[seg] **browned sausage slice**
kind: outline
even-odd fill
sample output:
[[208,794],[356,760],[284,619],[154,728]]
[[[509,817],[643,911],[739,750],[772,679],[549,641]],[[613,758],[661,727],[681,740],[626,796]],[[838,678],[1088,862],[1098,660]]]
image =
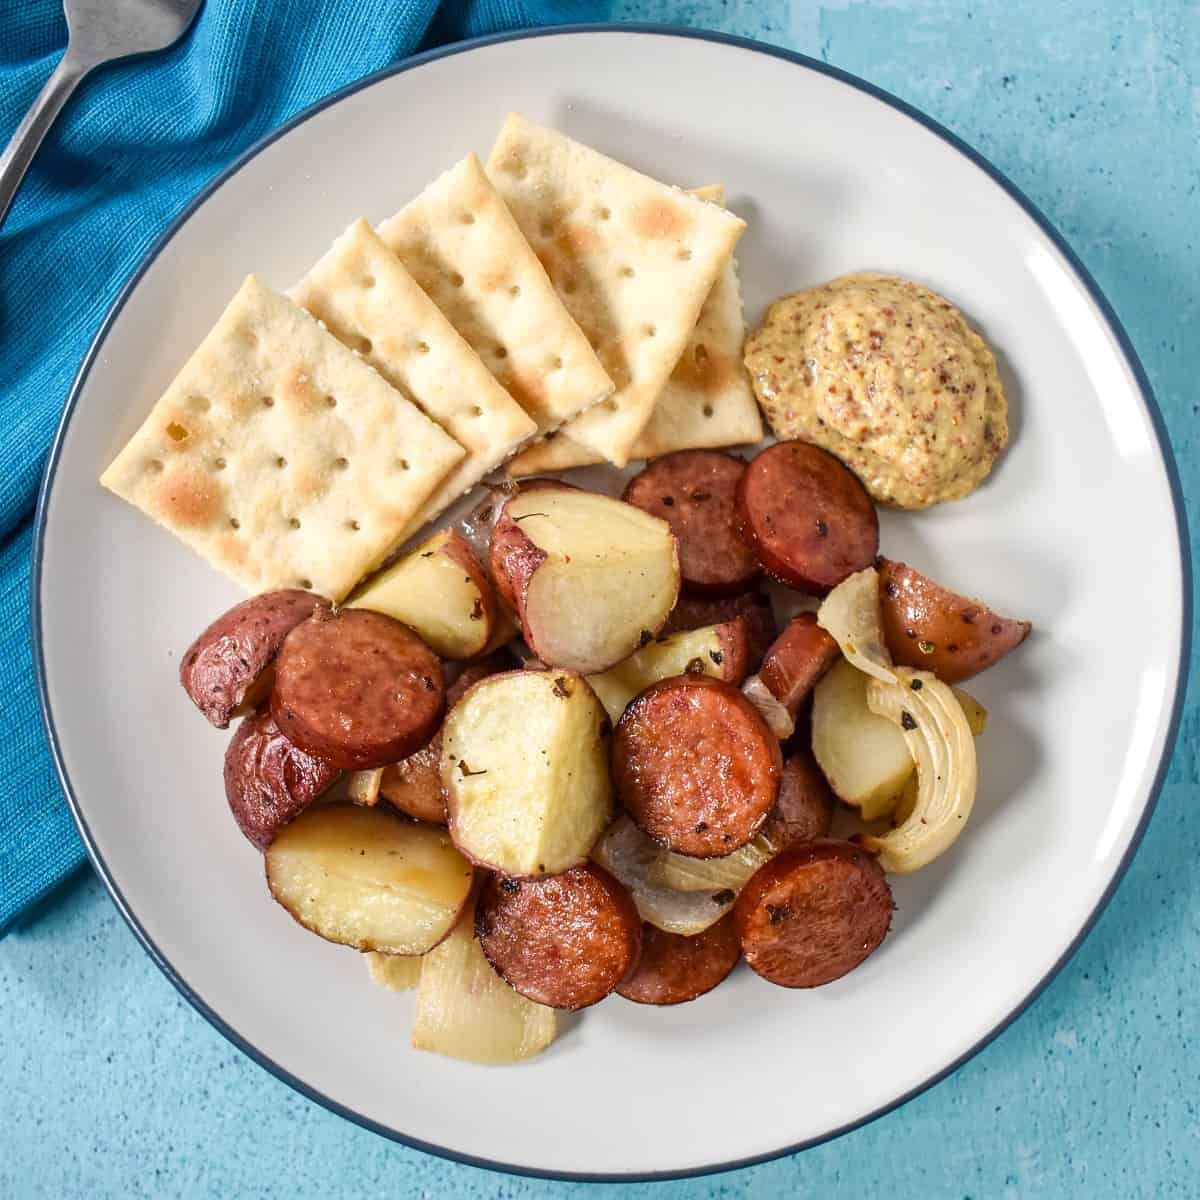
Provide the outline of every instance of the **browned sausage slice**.
[[224,762],[225,791],[232,812],[243,834],[260,850],[265,850],[281,829],[303,811],[336,781],[341,772],[329,763],[308,754],[289,741],[279,729],[268,706],[244,719],[235,732],[226,751]]
[[766,652],[758,672],[765,686],[794,719],[804,701],[820,679],[840,656],[840,649],[834,638],[817,623],[816,614],[802,613],[794,617]]
[[714,450],[686,450],[672,453],[653,461],[627,484],[622,499],[668,522],[678,540],[682,585],[693,592],[719,595],[744,591],[761,572],[753,547],[744,539],[735,523],[735,497],[738,484],[746,468],[745,461]]
[[712,990],[731,973],[742,953],[731,912],[704,931],[693,936],[685,936],[661,930],[647,923],[643,926],[641,958],[635,971],[616,988],[619,995],[638,1003],[663,1006],[684,1003]]
[[615,878],[595,864],[586,863],[559,875],[519,881],[491,875],[482,887],[476,910],[476,931],[486,957],[498,974],[517,991],[533,1001],[555,1008],[573,1010],[596,1003],[610,993],[637,963],[641,945],[641,921],[630,895]]
[[691,675],[664,680],[645,690],[628,705],[617,727],[612,750],[614,782],[626,809],[646,835],[674,852],[699,857],[719,857],[736,850],[755,836],[775,802],[782,765],[780,745],[756,709],[735,687],[710,677]]
[[785,761],[776,803],[760,833],[777,852],[827,836],[831,827],[834,808],[834,798],[825,776],[820,770],[807,746],[801,746]]
[[442,668],[436,655],[409,627],[383,614],[363,609],[343,609],[335,615],[320,613],[292,629],[279,653],[271,705],[276,721],[286,736],[301,748],[340,767],[353,770],[384,766],[403,758],[427,741],[441,715],[444,693]]
[[752,672],[757,668],[776,635],[777,629],[770,599],[761,592],[751,591],[736,596],[714,597],[681,596],[663,628],[663,634],[723,623],[741,617],[745,623],[748,642],[748,670]]
[[784,584],[821,596],[853,573],[872,564],[878,549],[878,518],[870,497],[858,479],[833,455],[811,444],[786,440],[765,449],[750,463],[739,484],[737,499],[739,529],[756,550],[760,562],[766,572]]
[[733,913],[746,962],[762,977],[781,986],[800,988],[816,987],[834,981],[859,965],[880,945],[889,929],[894,906],[889,885],[877,861],[859,847],[844,841],[821,840],[786,851],[770,860],[753,875],[739,895]]
[[[445,791],[442,783],[440,767],[442,737],[440,727],[427,744],[399,762],[385,768],[380,784],[380,793],[394,807],[417,820],[435,824],[445,824],[447,820]],[[446,707],[448,712],[475,682],[511,667],[510,655],[499,652],[466,667],[446,690]]]
[[231,608],[203,631],[184,654],[180,664],[180,682],[187,694],[213,726],[224,729],[239,707],[251,707],[270,692],[269,669],[289,631],[318,609],[329,610],[328,601],[314,593],[294,588],[257,595]]

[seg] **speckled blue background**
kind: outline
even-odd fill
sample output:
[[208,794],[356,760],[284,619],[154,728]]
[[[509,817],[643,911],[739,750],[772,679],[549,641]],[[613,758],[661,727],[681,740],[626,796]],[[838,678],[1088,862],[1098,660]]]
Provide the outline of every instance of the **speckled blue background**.
[[[1173,767],[1144,844],[1112,904],[1071,964],[1016,1024],[952,1078],[870,1127],[791,1159],[706,1180],[641,1186],[567,1185],[504,1177],[414,1153],[351,1126],[293,1093],[233,1049],[184,1002],[151,964],[93,877],[78,879],[0,946],[0,1196],[394,1196],[439,1198],[622,1196],[658,1200],[692,1197],[874,1196],[936,1198],[1200,1196],[1200,891],[1197,688],[1193,686]],[[735,0],[618,0],[614,16],[704,26],[791,47],[855,72],[910,101],[956,131],[1006,172],[1063,231],[1111,299],[1148,369],[1179,460],[1193,528],[1200,528],[1200,461],[1196,435],[1200,370],[1200,5],[1190,0],[846,0],[740,3]]]

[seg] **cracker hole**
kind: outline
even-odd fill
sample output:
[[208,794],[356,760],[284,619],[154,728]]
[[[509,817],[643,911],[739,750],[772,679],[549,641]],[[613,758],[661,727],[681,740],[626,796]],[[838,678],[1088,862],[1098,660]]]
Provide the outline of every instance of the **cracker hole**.
[[408,460],[403,458],[398,461],[398,465],[401,470],[406,471],[410,470],[410,464]]
[[613,399],[610,399],[605,402],[605,406],[608,411],[615,412],[617,411],[619,406],[617,401]]
[[227,463],[223,457],[218,457],[213,464],[215,470],[220,471],[226,469]]
[[196,411],[201,412],[205,412],[209,410],[211,406],[209,399],[204,396],[193,396],[190,401],[191,407]]
[[325,404],[331,408],[335,408],[338,402],[335,396],[331,395],[325,395]]
[[472,405],[470,409],[471,416],[478,418],[483,416],[483,409],[478,405]]
[[361,527],[357,520],[350,520],[345,524],[349,530],[357,532]]
[[146,470],[151,474],[158,474],[162,472],[163,468],[163,463],[158,460],[149,460],[146,465]]
[[249,330],[243,330],[242,333],[243,339],[246,345],[251,348],[257,347],[258,343],[258,339],[256,334]]
[[515,298],[520,295],[520,287],[516,285],[512,285],[508,290],[511,297]]
[[235,517],[231,517],[229,520],[229,524],[230,528],[236,530],[240,528],[240,521]]
[[359,337],[357,345],[358,352],[362,355],[366,355],[371,353],[373,346],[371,339],[363,337]]
[[298,530],[301,526],[299,519],[293,517],[288,520],[289,529]]
[[364,289],[370,289],[376,287],[376,280],[373,275],[367,274],[362,281],[362,285]]
[[704,416],[710,418],[714,415],[714,410],[711,404],[705,404],[702,410]]
[[619,268],[618,271],[618,275],[624,278],[630,278],[634,277],[635,273],[634,269],[627,265]]
[[457,272],[452,272],[450,276],[450,283],[456,288],[462,287],[465,281],[463,276]]
[[556,370],[562,369],[563,365],[563,361],[560,356],[554,355],[547,361],[551,369]]
[[269,408],[273,407],[275,402],[273,397],[268,395],[261,398],[263,406]]
[[276,457],[276,467],[280,469],[286,468],[287,464],[287,460],[282,456]]
[[430,347],[425,341],[421,341],[417,343],[417,351],[422,354],[426,354],[430,352]]
[[611,218],[611,210],[607,207],[602,206],[597,209],[595,214],[597,218],[602,221],[605,221]]
[[681,248],[677,254],[677,258],[681,261],[689,261],[692,257],[692,251],[687,248]]
[[298,582],[299,587],[304,590],[311,590],[313,586],[312,581],[308,579],[300,579]]
[[655,337],[657,332],[656,326],[649,324],[643,327],[643,332],[646,337],[651,338]]
[[554,231],[554,224],[548,220],[541,220],[539,227],[540,234],[544,237],[550,237]]
[[504,359],[508,357],[508,352],[505,346],[500,345],[495,348],[494,353],[495,357],[499,359]]
[[344,457],[337,457],[334,464],[337,469],[344,470],[349,466],[348,459]]
[[176,422],[170,422],[166,428],[166,432],[169,438],[173,441],[179,443],[187,440],[189,436],[189,432],[186,427]]
[[475,224],[475,216],[471,213],[467,212],[462,215],[460,219],[462,224],[467,226]]
[[505,165],[505,169],[517,178],[522,180],[526,175],[526,169],[522,161],[518,159],[511,159]]

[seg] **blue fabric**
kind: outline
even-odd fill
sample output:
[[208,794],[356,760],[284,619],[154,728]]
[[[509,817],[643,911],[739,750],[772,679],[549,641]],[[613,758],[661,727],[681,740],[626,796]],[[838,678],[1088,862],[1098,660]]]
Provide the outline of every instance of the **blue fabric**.
[[[437,0],[209,0],[185,40],[164,54],[108,68],[86,81],[44,143],[0,232],[0,527],[0,871],[0,934],[85,858],[56,782],[37,713],[29,634],[30,519],[47,451],[74,374],[108,307],[140,258],[192,195],[249,144],[296,112],[333,91],[421,48],[508,28],[604,18],[608,0],[450,0],[439,8]],[[53,68],[67,41],[60,0],[0,2],[0,144],[8,138]]]

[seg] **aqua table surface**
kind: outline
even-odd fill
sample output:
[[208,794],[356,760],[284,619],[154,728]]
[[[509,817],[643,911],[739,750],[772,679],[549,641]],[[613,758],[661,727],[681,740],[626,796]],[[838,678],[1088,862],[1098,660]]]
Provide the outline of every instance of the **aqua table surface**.
[[[1194,682],[1174,763],[1146,839],[1115,899],[1072,962],[1014,1026],[955,1075],[887,1117],[834,1142],[785,1160],[709,1179],[649,1185],[570,1185],[502,1176],[424,1156],[352,1126],[302,1098],[242,1056],[185,1003],[145,955],[94,878],[82,876],[0,945],[0,1197],[332,1197],[368,1195],[439,1198],[621,1196],[635,1200],[722,1197],[1074,1197],[1200,1197],[1200,1013],[1199,694]],[[824,4],[773,0],[619,0],[614,17],[669,21],[746,35],[818,56],[890,90],[949,126],[1006,172],[1064,233],[1105,290],[1140,353],[1162,407],[1181,470],[1193,529],[1200,528],[1200,395],[1200,6],[1192,0],[828,0]],[[1135,574],[1113,582],[1138,603]]]

